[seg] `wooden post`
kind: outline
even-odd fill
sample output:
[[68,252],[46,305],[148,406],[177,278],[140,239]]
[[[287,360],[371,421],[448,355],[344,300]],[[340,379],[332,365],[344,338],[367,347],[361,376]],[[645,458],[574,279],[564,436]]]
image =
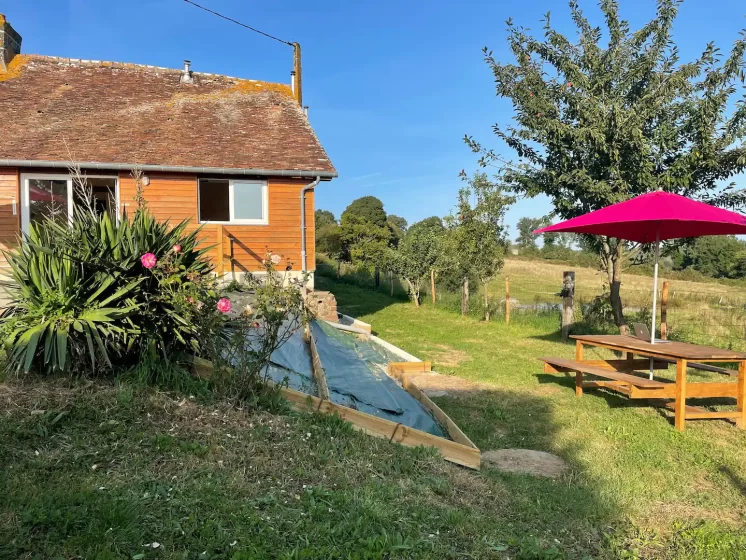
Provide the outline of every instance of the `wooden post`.
[[686,380],[687,360],[679,359],[677,362],[676,381],[675,392],[676,396],[675,403],[675,426],[677,430],[683,432],[685,428],[686,410]]
[[737,410],[740,414],[740,417],[736,421],[737,426],[741,429],[746,430],[746,362],[742,361],[739,364],[739,368],[737,390]]
[[510,277],[506,276],[505,281],[505,320],[506,324],[510,324],[510,297],[509,282],[509,278]]
[[219,223],[216,227],[217,242],[216,244],[217,258],[216,267],[218,278],[222,279],[224,272],[224,238],[223,225]]
[[390,296],[393,297],[394,295],[394,275],[393,271],[390,271],[389,278],[390,276]]
[[430,273],[431,279],[431,295],[432,303],[435,304],[436,302],[436,295],[435,278],[434,269],[431,269]]
[[667,306],[669,295],[669,288],[670,284],[669,281],[664,281],[662,288],[661,311],[661,315],[660,336],[662,340],[667,340]]
[[561,292],[562,300],[561,331],[561,336],[563,340],[568,340],[571,328],[574,324],[574,302],[575,280],[575,271],[563,271],[563,287]]
[[461,307],[461,315],[465,317],[468,313],[469,303],[469,280],[467,275],[462,281]]
[[[581,397],[583,394],[583,374],[580,370],[576,372],[575,388],[575,392],[577,397]],[[576,340],[576,361],[581,362],[583,361],[584,353],[584,348],[583,344],[580,340]]]

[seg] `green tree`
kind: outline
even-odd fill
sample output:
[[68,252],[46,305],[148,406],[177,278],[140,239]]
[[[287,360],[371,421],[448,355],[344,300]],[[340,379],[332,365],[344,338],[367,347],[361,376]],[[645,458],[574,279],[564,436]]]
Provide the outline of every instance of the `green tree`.
[[696,239],[682,251],[681,268],[692,268],[708,276],[715,278],[736,278],[743,277],[746,267],[746,245],[733,236],[709,236]]
[[[569,8],[579,35],[575,43],[552,27],[547,13],[541,38],[508,20],[508,43],[516,63],[501,63],[485,48],[485,60],[494,74],[498,96],[510,99],[514,108],[513,122],[507,126],[496,124],[493,128],[498,138],[517,154],[518,162],[511,162],[467,136],[464,140],[481,156],[480,164],[500,166],[500,180],[514,192],[531,197],[543,194],[551,198],[557,218],[567,219],[658,189],[694,196],[722,206],[739,207],[746,199],[744,190],[717,188],[720,182],[746,169],[746,103],[734,104],[734,97],[743,87],[746,33],[739,38],[725,58],[711,42],[696,60],[682,64],[671,34],[680,1],[659,0],[656,17],[636,31],[620,18],[616,0],[601,0],[606,30],[591,24],[573,0]],[[629,245],[617,239],[596,237],[593,241],[608,279],[614,319],[622,332],[627,332],[620,294],[622,271]]]
[[393,241],[392,233],[387,221],[387,217],[381,201],[374,196],[367,196],[354,200],[341,215],[340,236],[344,248],[344,252],[351,262],[374,268],[376,287],[380,284],[379,269],[389,263],[388,251]]
[[410,296],[418,308],[420,304],[420,295],[423,283],[439,259],[441,248],[441,241],[444,228],[439,218],[435,220],[429,218],[420,222],[415,223],[407,232],[399,244],[398,249],[395,253],[394,270],[398,275],[405,279],[408,285]]
[[516,227],[518,232],[518,236],[515,241],[522,252],[532,252],[537,250],[537,236],[532,232],[544,225],[544,220],[541,218],[535,218],[523,217],[518,220]]
[[332,212],[327,210],[317,209],[315,212],[314,217],[315,227],[317,230],[325,226],[332,224],[337,224],[337,220]]
[[500,185],[490,180],[485,173],[477,172],[470,179],[462,172],[462,179],[468,184],[459,190],[456,215],[447,217],[448,233],[444,240],[444,244],[448,266],[452,267],[462,274],[462,315],[468,313],[469,273],[473,273],[482,285],[484,300],[484,316],[487,321],[490,317],[487,283],[502,269],[507,242],[504,221],[505,212],[516,199],[504,194]]

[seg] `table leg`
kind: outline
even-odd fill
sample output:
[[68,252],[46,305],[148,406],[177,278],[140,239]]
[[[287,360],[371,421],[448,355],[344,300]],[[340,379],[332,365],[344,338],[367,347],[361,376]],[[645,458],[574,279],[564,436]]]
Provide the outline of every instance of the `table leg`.
[[[576,373],[575,388],[575,392],[577,397],[581,397],[583,394],[583,373],[579,371]],[[576,361],[583,361],[584,348],[583,344],[580,340],[576,340]]]
[[741,361],[739,364],[738,387],[737,392],[737,409],[740,415],[736,422],[737,426],[741,429],[746,429],[746,361]]
[[686,382],[687,360],[683,359],[677,359],[676,384],[675,415],[675,426],[677,430],[683,432],[685,428],[686,404]]

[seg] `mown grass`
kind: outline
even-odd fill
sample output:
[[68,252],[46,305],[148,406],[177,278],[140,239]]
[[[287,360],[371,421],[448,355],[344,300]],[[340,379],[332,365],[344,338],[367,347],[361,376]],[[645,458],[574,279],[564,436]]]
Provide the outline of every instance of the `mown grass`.
[[660,413],[600,391],[576,400],[570,381],[541,375],[536,355],[572,355],[572,348],[558,341],[553,317],[518,316],[510,326],[466,319],[429,305],[417,310],[411,304],[359,288],[321,280],[320,288],[333,289],[343,309],[368,321],[381,336],[415,354],[434,361],[438,370],[481,384],[481,392],[452,393],[437,400],[482,450],[516,447],[551,451],[567,460],[570,471],[558,480],[503,473],[490,469],[474,472],[445,463],[431,450],[406,448],[351,431],[350,426],[334,417],[240,411],[204,396],[175,395],[124,383],[33,381],[0,383],[0,558],[228,558],[239,560],[266,558],[696,558],[746,558],[745,516],[746,436],[726,422],[691,422],[685,434],[678,433]]

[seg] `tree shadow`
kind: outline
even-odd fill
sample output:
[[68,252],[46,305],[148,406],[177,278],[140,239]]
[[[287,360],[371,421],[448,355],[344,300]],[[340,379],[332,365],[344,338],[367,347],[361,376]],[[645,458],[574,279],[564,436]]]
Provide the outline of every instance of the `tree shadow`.
[[[584,441],[570,441],[561,435],[553,402],[538,395],[526,394],[525,390],[492,389],[476,391],[472,388],[462,390],[448,389],[448,396],[434,397],[437,403],[477,446],[483,453],[482,471],[479,476],[500,485],[499,500],[491,505],[490,517],[501,532],[514,532],[503,536],[507,539],[533,534],[548,546],[561,541],[563,546],[580,556],[597,554],[604,546],[604,534],[609,528],[622,526],[627,512],[589,471],[581,459],[584,453]],[[488,462],[489,452],[509,449],[533,450],[557,455],[566,465],[566,469],[558,474],[541,454],[526,461],[502,460],[505,450],[497,454],[498,465]],[[526,468],[530,472],[517,472]],[[538,475],[543,470],[547,476]]]

